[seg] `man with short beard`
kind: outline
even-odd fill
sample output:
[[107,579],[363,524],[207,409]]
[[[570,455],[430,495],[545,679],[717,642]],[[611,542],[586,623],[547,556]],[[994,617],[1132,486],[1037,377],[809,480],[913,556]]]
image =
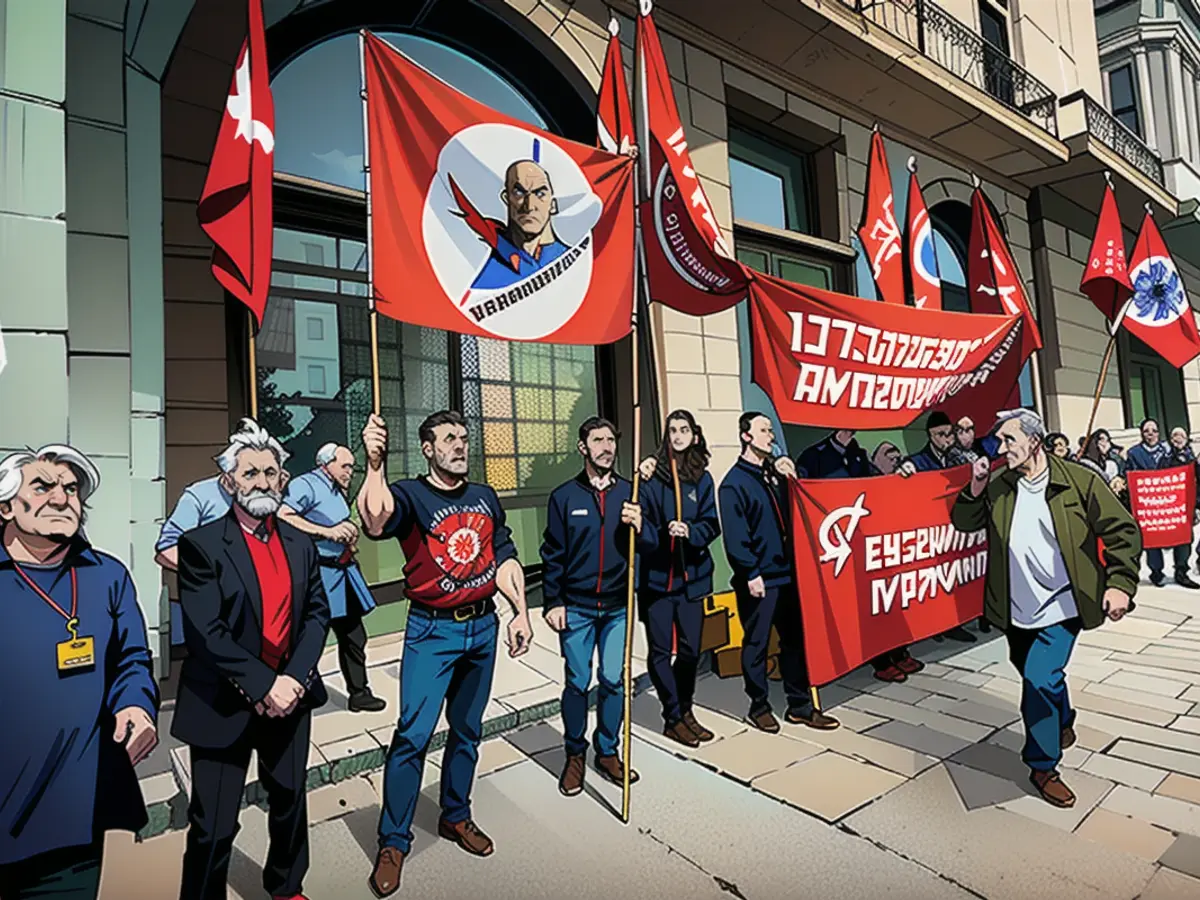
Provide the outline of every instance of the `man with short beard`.
[[[640,497],[644,516],[659,539],[654,547],[640,555],[639,580],[641,618],[646,622],[649,649],[648,670],[662,707],[665,736],[691,749],[714,738],[714,733],[702,725],[692,712],[704,614],[703,599],[712,594],[713,563],[708,547],[720,534],[714,481],[707,469],[710,456],[702,431],[689,410],[676,410],[668,416],[664,436],[656,456],[645,459],[640,467],[643,480]],[[672,663],[673,637],[676,657]]]
[[316,468],[290,481],[280,513],[281,519],[317,540],[323,585],[330,608],[331,628],[337,638],[339,665],[345,681],[348,697],[348,707],[351,712],[379,712],[387,703],[369,690],[365,651],[368,637],[362,620],[377,605],[355,559],[358,529],[350,519],[350,511],[346,498],[355,470],[355,456],[349,448],[328,442],[316,452]]
[[224,897],[244,784],[252,750],[258,755],[259,777],[267,793],[269,846],[263,873],[263,889],[276,900],[302,900],[302,881],[309,864],[306,793],[312,710],[328,699],[317,670],[329,626],[329,610],[322,584],[316,547],[307,535],[276,518],[281,505],[281,476],[287,455],[277,441],[252,420],[245,420],[225,451],[216,458],[225,490],[235,502],[226,517],[182,535],[178,545],[180,595],[188,657],[183,664],[171,733],[190,747],[192,791],[180,900],[212,900]]
[[[584,464],[580,475],[552,491],[541,551],[543,563],[543,615],[549,627],[559,635],[565,671],[561,708],[567,757],[558,784],[563,796],[576,796],[584,789],[587,717],[593,657],[597,657],[597,723],[592,742],[598,774],[612,784],[623,785],[625,763],[617,753],[623,715],[623,679],[628,577],[629,527],[638,534],[637,545],[644,553],[658,544],[653,527],[643,521],[641,507],[631,502],[632,484],[614,473],[618,435],[614,424],[594,415],[580,425],[577,448]],[[629,773],[631,785],[640,778],[632,768]]]

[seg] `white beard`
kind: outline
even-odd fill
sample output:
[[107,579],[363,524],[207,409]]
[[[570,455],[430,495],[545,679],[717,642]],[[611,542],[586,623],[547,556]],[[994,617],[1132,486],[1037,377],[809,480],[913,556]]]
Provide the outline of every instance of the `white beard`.
[[246,493],[239,492],[236,497],[237,504],[247,513],[254,518],[262,519],[277,513],[282,503],[282,496],[279,492],[254,490]]

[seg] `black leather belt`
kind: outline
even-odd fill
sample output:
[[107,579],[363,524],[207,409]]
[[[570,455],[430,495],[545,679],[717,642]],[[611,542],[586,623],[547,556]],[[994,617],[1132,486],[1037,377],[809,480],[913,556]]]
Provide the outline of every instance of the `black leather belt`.
[[411,609],[436,619],[444,619],[463,622],[484,617],[495,612],[495,602],[490,598],[472,603],[451,608],[436,608],[414,601],[410,603]]
[[346,569],[353,565],[353,560],[342,564],[339,558],[325,557],[319,557],[319,565],[322,567],[338,569]]

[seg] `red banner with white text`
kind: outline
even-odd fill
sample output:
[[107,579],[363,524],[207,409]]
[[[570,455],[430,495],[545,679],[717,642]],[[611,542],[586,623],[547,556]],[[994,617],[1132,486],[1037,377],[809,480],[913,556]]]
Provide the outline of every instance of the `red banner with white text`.
[[755,272],[750,288],[753,380],[767,392],[783,423],[862,430],[906,427],[927,410],[940,409],[954,419],[967,414],[983,429],[989,428],[996,411],[1003,409],[1031,346],[1022,339],[1022,317],[960,313],[881,303],[801,286]]
[[1151,549],[1190,545],[1196,504],[1196,478],[1195,465],[1189,464],[1168,469],[1147,471],[1129,470],[1127,476],[1132,512],[1141,530],[1144,549]]
[[919,474],[906,479],[894,475],[860,479],[802,480],[791,482],[795,563],[809,677],[813,685],[825,685],[884,652],[942,633],[981,616],[987,561],[986,532],[959,533],[950,522],[950,510],[971,472],[965,467]]

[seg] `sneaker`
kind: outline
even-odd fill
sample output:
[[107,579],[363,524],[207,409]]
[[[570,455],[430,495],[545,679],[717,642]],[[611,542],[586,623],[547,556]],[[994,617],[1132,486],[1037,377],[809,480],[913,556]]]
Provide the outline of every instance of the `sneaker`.
[[684,723],[692,732],[699,741],[703,743],[713,740],[715,736],[713,732],[702,725],[698,722],[693,712],[690,710],[684,713],[682,719]]

